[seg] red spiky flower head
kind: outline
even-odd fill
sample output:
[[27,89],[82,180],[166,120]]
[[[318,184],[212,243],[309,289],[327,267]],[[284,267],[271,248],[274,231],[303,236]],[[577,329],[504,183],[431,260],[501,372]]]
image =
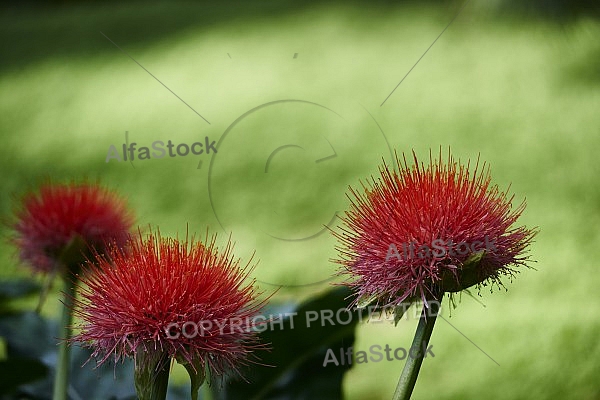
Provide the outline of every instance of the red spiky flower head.
[[86,274],[82,279],[81,300],[76,302],[76,314],[82,318],[81,330],[74,340],[94,349],[93,354],[103,364],[112,354],[116,362],[125,357],[134,357],[137,371],[147,359],[176,360],[200,373],[207,367],[217,376],[229,371],[239,371],[239,366],[247,362],[252,351],[260,346],[256,329],[256,315],[263,303],[259,301],[252,282],[246,282],[250,271],[249,264],[241,268],[239,259],[234,259],[230,240],[222,251],[215,246],[217,236],[207,237],[204,243],[193,239],[182,241],[150,232],[145,238],[140,234],[131,236],[125,250],[114,247],[88,265],[97,273]]
[[339,233],[335,233],[341,243],[339,248],[342,258],[336,261],[344,266],[340,273],[350,278],[347,283],[357,289],[356,305],[374,298],[380,305],[395,306],[421,298],[427,305],[428,299],[438,299],[441,293],[460,291],[474,285],[492,283],[501,286],[501,275],[513,276],[519,266],[524,266],[529,257],[523,255],[536,232],[514,224],[525,208],[524,202],[513,210],[511,204],[513,199],[490,183],[489,167],[485,165],[480,169],[478,160],[472,173],[469,172],[470,163],[465,166],[453,160],[449,153],[447,162],[443,162],[440,150],[439,160],[432,160],[431,153],[428,167],[419,163],[413,151],[414,165],[409,166],[404,156],[399,172],[391,171],[385,164],[380,169],[381,177],[365,186],[362,194],[351,188],[351,207],[342,219],[344,225]]
[[[119,245],[124,244],[133,221],[132,215],[127,208],[124,200],[114,193],[94,183],[79,183],[57,184],[47,183],[42,185],[37,192],[26,193],[21,203],[21,207],[16,213],[16,221],[11,225],[16,234],[13,240],[19,251],[20,259],[36,272],[48,273],[57,267],[57,261],[71,248],[73,253],[71,258],[77,261],[83,262],[82,250],[92,247],[101,252],[107,242],[111,241]],[[76,242],[81,245],[72,246]]]

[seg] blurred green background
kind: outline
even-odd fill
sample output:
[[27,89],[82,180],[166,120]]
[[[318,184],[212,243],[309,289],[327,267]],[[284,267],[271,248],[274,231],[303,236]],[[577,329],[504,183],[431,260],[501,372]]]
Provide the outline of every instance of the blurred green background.
[[[424,161],[441,147],[463,160],[480,158],[490,164],[494,183],[515,193],[515,204],[527,199],[527,208],[519,223],[541,229],[530,251],[537,270],[525,270],[503,291],[483,291],[477,301],[466,295],[451,315],[447,302],[440,319],[431,338],[436,358],[426,359],[414,393],[414,399],[600,399],[599,289],[600,161],[600,22],[582,1],[562,10],[559,2],[539,2],[526,7],[510,2],[470,2],[383,106],[383,101],[457,13],[462,2],[391,3],[254,1],[213,3],[152,1],[119,3],[4,3],[0,17],[0,162],[3,174],[2,216],[9,219],[17,197],[45,180],[96,179],[126,196],[142,227],[159,227],[164,235],[219,232],[222,242],[231,234],[238,256],[247,261],[255,250],[259,262],[253,274],[268,293],[282,286],[273,299],[303,299],[328,288],[335,266],[335,239],[323,227],[348,206],[347,189],[376,174],[382,159],[391,164],[391,149],[409,154],[413,148]],[[346,375],[343,388],[348,399],[391,399],[403,361],[359,364]],[[190,144],[206,137],[219,142],[218,154],[105,163],[109,146],[124,144],[127,140],[146,147],[158,140]],[[394,327],[389,323],[360,325],[355,350],[366,350],[373,344],[408,347],[417,323],[413,317]],[[18,264],[15,250],[4,241],[0,246],[0,277],[29,276],[29,271]],[[60,304],[55,288],[43,312],[53,316]],[[148,71],[181,98],[173,96]]]

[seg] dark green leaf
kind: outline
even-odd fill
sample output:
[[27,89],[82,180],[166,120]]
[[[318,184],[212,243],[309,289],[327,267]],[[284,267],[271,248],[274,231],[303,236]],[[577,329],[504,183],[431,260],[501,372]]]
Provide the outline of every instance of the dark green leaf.
[[[6,344],[8,363],[16,359],[27,358],[34,359],[48,367],[51,373],[44,379],[31,383],[23,385],[19,381],[17,393],[27,398],[44,400],[49,399],[52,392],[53,377],[58,348],[57,343],[58,326],[55,321],[45,319],[32,312],[18,313],[0,317],[0,333]],[[83,399],[136,399],[133,381],[133,363],[129,361],[115,365],[109,362],[97,368],[93,359],[83,366],[90,356],[90,350],[81,348],[75,345],[72,350],[71,357],[70,393],[74,393]],[[14,374],[0,374],[0,386],[5,386],[12,382]]]
[[16,299],[30,295],[39,291],[40,287],[38,284],[31,280],[27,279],[16,280],[6,281],[0,282],[0,301],[3,301]]
[[21,357],[41,359],[57,352],[56,344],[58,343],[57,334],[58,331],[56,322],[44,319],[39,315],[33,312],[26,312],[7,315],[0,318],[0,336],[6,341],[7,353],[8,357]]
[[[6,394],[15,390],[18,386],[44,378],[48,373],[48,368],[41,362],[35,359],[21,358],[11,358],[11,359],[0,361],[0,389],[0,393]],[[11,379],[5,379],[9,377]]]
[[[352,365],[337,365],[333,363],[324,364],[328,349],[332,350],[339,359],[340,349],[346,349],[353,346],[355,328],[359,320],[358,311],[344,311],[350,304],[351,289],[340,287],[331,290],[302,304],[294,310],[296,315],[283,318],[283,328],[277,323],[272,324],[260,335],[263,342],[271,345],[272,350],[257,352],[262,365],[253,365],[242,371],[248,382],[233,378],[226,379],[222,389],[216,381],[213,386],[216,390],[215,398],[224,400],[245,399],[278,399],[301,400],[338,399],[342,398],[342,383],[343,375]],[[321,311],[329,315],[329,310],[333,313],[332,324],[321,318]],[[340,309],[340,319],[335,317]],[[318,315],[318,319],[311,321],[315,316]]]

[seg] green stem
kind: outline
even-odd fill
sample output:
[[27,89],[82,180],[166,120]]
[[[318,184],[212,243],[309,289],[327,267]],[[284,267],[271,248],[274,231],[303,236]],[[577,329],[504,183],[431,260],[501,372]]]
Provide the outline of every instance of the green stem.
[[73,301],[76,291],[76,283],[70,280],[71,276],[69,273],[62,276],[64,294],[62,314],[59,330],[59,338],[60,340],[58,358],[54,385],[53,400],[67,400],[67,394],[69,382],[70,356],[70,345],[67,340],[71,338],[72,312]]
[[[426,351],[434,326],[443,296],[439,296],[440,302],[434,301],[430,302],[430,310],[424,306],[408,357],[400,378],[392,400],[408,400],[412,394]],[[418,349],[418,353],[414,358],[412,354],[413,349]]]
[[170,359],[167,355],[140,348],[136,352],[134,379],[136,390],[139,400],[165,400],[167,393],[170,368]]

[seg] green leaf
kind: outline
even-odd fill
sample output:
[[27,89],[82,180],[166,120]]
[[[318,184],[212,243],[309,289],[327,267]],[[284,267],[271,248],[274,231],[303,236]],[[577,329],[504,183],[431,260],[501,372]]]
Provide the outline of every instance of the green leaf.
[[54,321],[48,320],[33,312],[24,312],[5,315],[0,318],[0,335],[4,340],[6,344],[7,352],[8,357],[22,357],[40,359],[48,356],[57,351],[57,342],[58,324]]
[[0,379],[0,393],[11,393],[21,385],[35,381],[44,378],[48,373],[48,368],[41,362],[35,359],[23,358],[11,358],[11,359],[0,361],[0,377],[10,377],[10,379]]
[[22,279],[20,280],[16,280],[6,281],[0,282],[0,301],[12,300],[27,296],[35,293],[39,291],[40,287],[39,285],[31,280],[27,279]]
[[[371,307],[371,312],[367,313],[369,314],[375,311],[384,311],[384,307],[380,307],[377,303],[378,297],[375,295],[363,295],[358,298],[357,304],[358,308],[362,309],[366,309]],[[402,318],[405,313],[410,307],[415,300],[414,298],[409,298],[404,301],[394,308],[394,323],[395,327]]]
[[365,295],[363,294],[358,298],[357,303],[357,307],[360,308],[365,308],[375,303],[377,299],[377,295]]
[[0,314],[8,314],[15,311],[18,306],[14,301],[33,294],[40,291],[40,286],[32,280],[24,279],[12,280],[0,282]]
[[443,292],[459,292],[470,287],[478,284],[484,281],[488,277],[480,270],[480,263],[485,256],[487,251],[483,250],[472,254],[460,265],[455,273],[452,273],[447,271],[441,275],[440,290]]
[[394,326],[397,326],[398,323],[414,301],[414,299],[407,299],[394,308]]
[[[0,334],[6,345],[7,362],[23,359],[31,359],[44,364],[51,371],[55,370],[58,349],[57,342],[58,325],[55,321],[46,319],[33,312],[25,312],[0,316]],[[97,368],[93,360],[85,364],[91,354],[90,350],[74,346],[71,355],[71,363],[70,390],[81,398],[90,399],[135,399],[135,391],[133,381],[133,362],[129,360],[113,365],[109,362]],[[30,383],[18,382],[16,393],[28,399],[50,400],[53,384],[53,371],[43,379]],[[15,372],[7,374],[0,374],[0,387],[7,387],[13,379]]]
[[[271,351],[259,351],[260,363],[243,369],[242,373],[248,382],[241,379],[227,378],[222,387],[217,380],[213,386],[216,390],[215,399],[230,400],[236,399],[253,400],[266,399],[313,400],[342,398],[342,382],[344,374],[353,365],[328,363],[324,366],[328,349],[339,355],[341,349],[352,347],[355,339],[355,328],[359,321],[358,310],[345,311],[350,304],[351,290],[345,287],[338,287],[310,300],[291,310],[286,306],[287,315],[279,322],[271,324],[259,335],[264,343],[270,343]],[[333,311],[332,324],[327,320],[321,318],[323,312],[325,316],[329,315]],[[339,319],[335,316],[339,310]]]

